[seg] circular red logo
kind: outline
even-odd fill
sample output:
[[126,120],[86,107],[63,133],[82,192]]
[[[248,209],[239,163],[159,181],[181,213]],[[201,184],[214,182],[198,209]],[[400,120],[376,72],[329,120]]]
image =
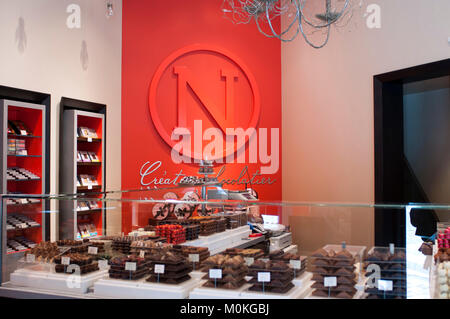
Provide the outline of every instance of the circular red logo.
[[[151,117],[157,131],[161,137],[171,148],[178,142],[171,139],[172,131],[177,127],[188,128],[192,134],[194,122],[202,122],[202,132],[211,127],[219,128],[225,136],[227,128],[256,129],[260,115],[260,97],[255,78],[243,61],[233,54],[223,49],[208,45],[193,45],[178,50],[167,57],[158,68],[152,80],[149,91],[149,106]],[[230,146],[226,146],[221,158],[230,153]],[[194,159],[201,159],[201,155],[191,152],[190,157]],[[236,151],[234,145],[232,153]]]

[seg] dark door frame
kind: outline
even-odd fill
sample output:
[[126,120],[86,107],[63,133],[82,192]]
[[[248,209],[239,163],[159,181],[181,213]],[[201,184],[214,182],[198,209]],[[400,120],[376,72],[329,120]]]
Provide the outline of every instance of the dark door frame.
[[[406,204],[412,202],[405,192],[405,178],[408,173],[403,151],[404,142],[403,131],[403,84],[426,80],[450,75],[450,59],[443,60],[374,76],[374,130],[375,162],[375,204]],[[404,213],[399,213],[398,210],[375,209],[375,245],[380,246],[386,246],[390,243],[394,243],[398,246],[404,247],[406,240],[406,222]]]

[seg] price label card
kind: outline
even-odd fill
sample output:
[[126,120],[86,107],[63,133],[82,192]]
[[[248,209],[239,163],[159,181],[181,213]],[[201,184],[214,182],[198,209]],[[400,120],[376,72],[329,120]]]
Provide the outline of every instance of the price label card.
[[245,257],[244,259],[247,265],[247,266],[251,266],[254,262],[254,258],[250,257]]
[[88,190],[92,190],[93,188],[92,184],[90,182],[88,185]]
[[125,270],[130,271],[136,271],[137,267],[136,263],[134,262],[126,262],[125,265]]
[[139,256],[141,258],[145,258],[145,251],[143,250],[141,250]]
[[159,274],[164,274],[165,270],[165,265],[161,264],[155,264],[154,271],[154,273]]
[[99,254],[98,253],[98,247],[96,247],[90,246],[92,247],[88,247],[88,254],[95,255]]
[[200,260],[199,254],[189,254],[189,261],[195,263],[193,262],[198,263]]
[[221,279],[222,277],[222,270],[220,269],[210,269],[209,272],[209,278],[212,279]]
[[324,277],[324,287],[336,287],[337,285],[337,277]]
[[260,258],[260,260],[266,263],[270,260],[267,258]]
[[20,199],[20,203],[23,204],[27,204],[27,199]]
[[292,268],[297,270],[301,269],[301,260],[290,260],[290,264],[292,267]]
[[34,263],[35,261],[35,255],[33,254],[27,254],[26,258],[26,262],[29,263]]
[[258,272],[258,282],[270,282],[271,280],[271,273],[269,272]]
[[22,130],[20,131],[21,135],[22,135],[26,136],[27,134],[28,133],[24,130]]
[[22,223],[18,225],[18,228],[25,229],[23,228],[28,228],[28,225],[26,223]]
[[106,260],[100,260],[99,259],[98,264],[100,270],[104,270],[107,269],[108,265],[108,261]]
[[384,291],[392,291],[393,289],[393,281],[387,280],[378,280],[378,289]]
[[392,254],[392,256],[395,252],[395,246],[392,242],[390,245],[389,243],[390,254]]
[[61,260],[62,265],[70,265],[70,257],[62,257]]
[[90,144],[92,142],[92,138],[90,137],[88,137],[87,140]]

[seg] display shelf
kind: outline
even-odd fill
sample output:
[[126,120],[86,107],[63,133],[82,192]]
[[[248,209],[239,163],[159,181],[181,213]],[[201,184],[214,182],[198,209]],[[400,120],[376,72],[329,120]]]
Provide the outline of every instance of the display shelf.
[[100,162],[78,162],[77,165],[80,166],[97,166],[101,167],[102,165],[102,163]]
[[42,156],[40,155],[23,155],[11,154],[6,155],[9,157],[27,158],[42,158]]
[[100,138],[91,138],[81,137],[77,137],[77,142],[94,143],[101,143],[102,141],[102,139]]
[[[48,141],[41,137],[46,136],[47,127],[45,110],[47,106],[8,100],[0,100],[0,119],[1,127],[0,131],[1,149],[1,158],[0,173],[2,180],[0,190],[1,194],[11,194],[11,199],[5,198],[2,203],[3,215],[2,226],[3,237],[2,244],[2,281],[7,281],[11,272],[7,265],[13,263],[30,249],[21,249],[24,245],[20,244],[19,250],[8,251],[9,245],[19,245],[11,243],[17,239],[35,243],[41,242],[45,237],[46,223],[44,213],[46,204],[42,201],[33,204],[27,203],[16,203],[12,205],[7,204],[13,200],[17,201],[26,200],[27,196],[44,194],[48,183],[46,179],[47,145]],[[40,225],[39,227],[29,227],[25,229],[7,229],[7,217],[17,213],[22,213]],[[16,171],[13,175],[20,176],[17,169],[28,176],[36,178],[20,179],[7,179],[13,167]],[[28,155],[16,153],[20,151],[26,151]]]
[[14,138],[31,138],[40,139],[43,137],[41,136],[27,135],[13,134],[7,133],[9,139],[9,137]]
[[267,292],[266,293],[260,292],[245,291],[240,294],[239,298],[242,299],[302,299],[306,297],[311,291],[310,286],[307,285],[303,286],[294,286],[291,290],[284,294],[280,294]]
[[102,191],[102,186],[100,185],[96,186],[92,186],[91,188],[88,186],[78,186],[77,189],[78,194],[79,192],[92,191]]
[[212,288],[204,287],[199,287],[192,290],[189,295],[189,299],[239,299],[242,293],[252,286],[251,284],[245,284],[237,290],[227,289]]
[[[61,128],[62,141],[61,145],[62,149],[60,179],[60,192],[68,194],[76,194],[89,197],[94,201],[98,201],[99,209],[85,211],[77,209],[78,205],[78,200],[61,202],[60,205],[60,239],[92,238],[92,236],[86,237],[81,236],[81,227],[87,226],[91,226],[95,227],[94,237],[104,235],[105,223],[106,219],[105,216],[104,203],[97,200],[101,197],[101,193],[105,191],[105,168],[104,164],[105,144],[105,122],[103,114],[72,109],[63,111],[62,120],[64,124]],[[92,160],[94,156],[98,162],[83,162],[78,159]],[[77,186],[79,180],[82,186]],[[95,184],[99,185],[90,185],[90,183]]]
[[136,281],[106,278],[108,279],[100,279],[94,283],[94,295],[98,297],[105,298],[132,299],[184,299],[188,298],[191,291],[207,281],[190,278],[191,279],[183,283],[176,285],[152,283],[148,283],[143,279]]
[[39,265],[16,270],[11,276],[10,285],[18,287],[37,288],[49,291],[67,292],[71,293],[82,294],[87,293],[89,288],[93,286],[96,281],[108,276],[108,270],[101,270],[80,276],[44,271],[32,268],[39,268]]
[[199,236],[199,239],[198,239],[181,244],[183,245],[199,247],[207,247],[212,255],[217,254],[229,248],[239,248],[245,244],[251,245],[255,244],[261,240],[249,239],[248,237],[251,233],[249,226],[243,226],[235,229],[225,231],[221,233],[217,233],[210,236]]

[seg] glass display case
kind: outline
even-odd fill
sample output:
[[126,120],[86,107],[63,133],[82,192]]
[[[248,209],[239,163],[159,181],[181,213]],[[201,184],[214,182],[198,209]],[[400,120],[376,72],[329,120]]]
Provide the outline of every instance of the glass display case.
[[[255,191],[249,190],[230,194],[209,180],[207,189],[201,184],[152,189],[97,193],[95,197],[81,194],[48,196],[28,195],[2,195],[2,256],[1,263],[2,277],[1,296],[26,297],[38,296],[80,298],[120,298],[209,299],[213,298],[260,299],[339,299],[448,298],[449,271],[450,205],[382,205],[351,203],[266,202],[258,199]],[[22,258],[13,260],[4,257],[9,245],[7,238],[9,223],[4,213],[8,200],[38,199],[56,209],[44,212],[51,215],[52,241],[39,243],[26,249]],[[77,207],[74,203],[87,202],[105,208],[105,223],[100,226],[93,224],[81,230],[81,240],[59,235],[64,227],[61,223],[74,224],[66,216],[62,220],[58,207]],[[383,243],[383,236],[375,236],[377,229],[374,216],[379,213],[399,214],[406,222],[406,229],[393,229],[406,245],[401,246],[396,242]],[[437,234],[427,239],[416,235],[416,227],[410,222],[420,214],[424,215],[439,212],[440,220],[436,220]]]

